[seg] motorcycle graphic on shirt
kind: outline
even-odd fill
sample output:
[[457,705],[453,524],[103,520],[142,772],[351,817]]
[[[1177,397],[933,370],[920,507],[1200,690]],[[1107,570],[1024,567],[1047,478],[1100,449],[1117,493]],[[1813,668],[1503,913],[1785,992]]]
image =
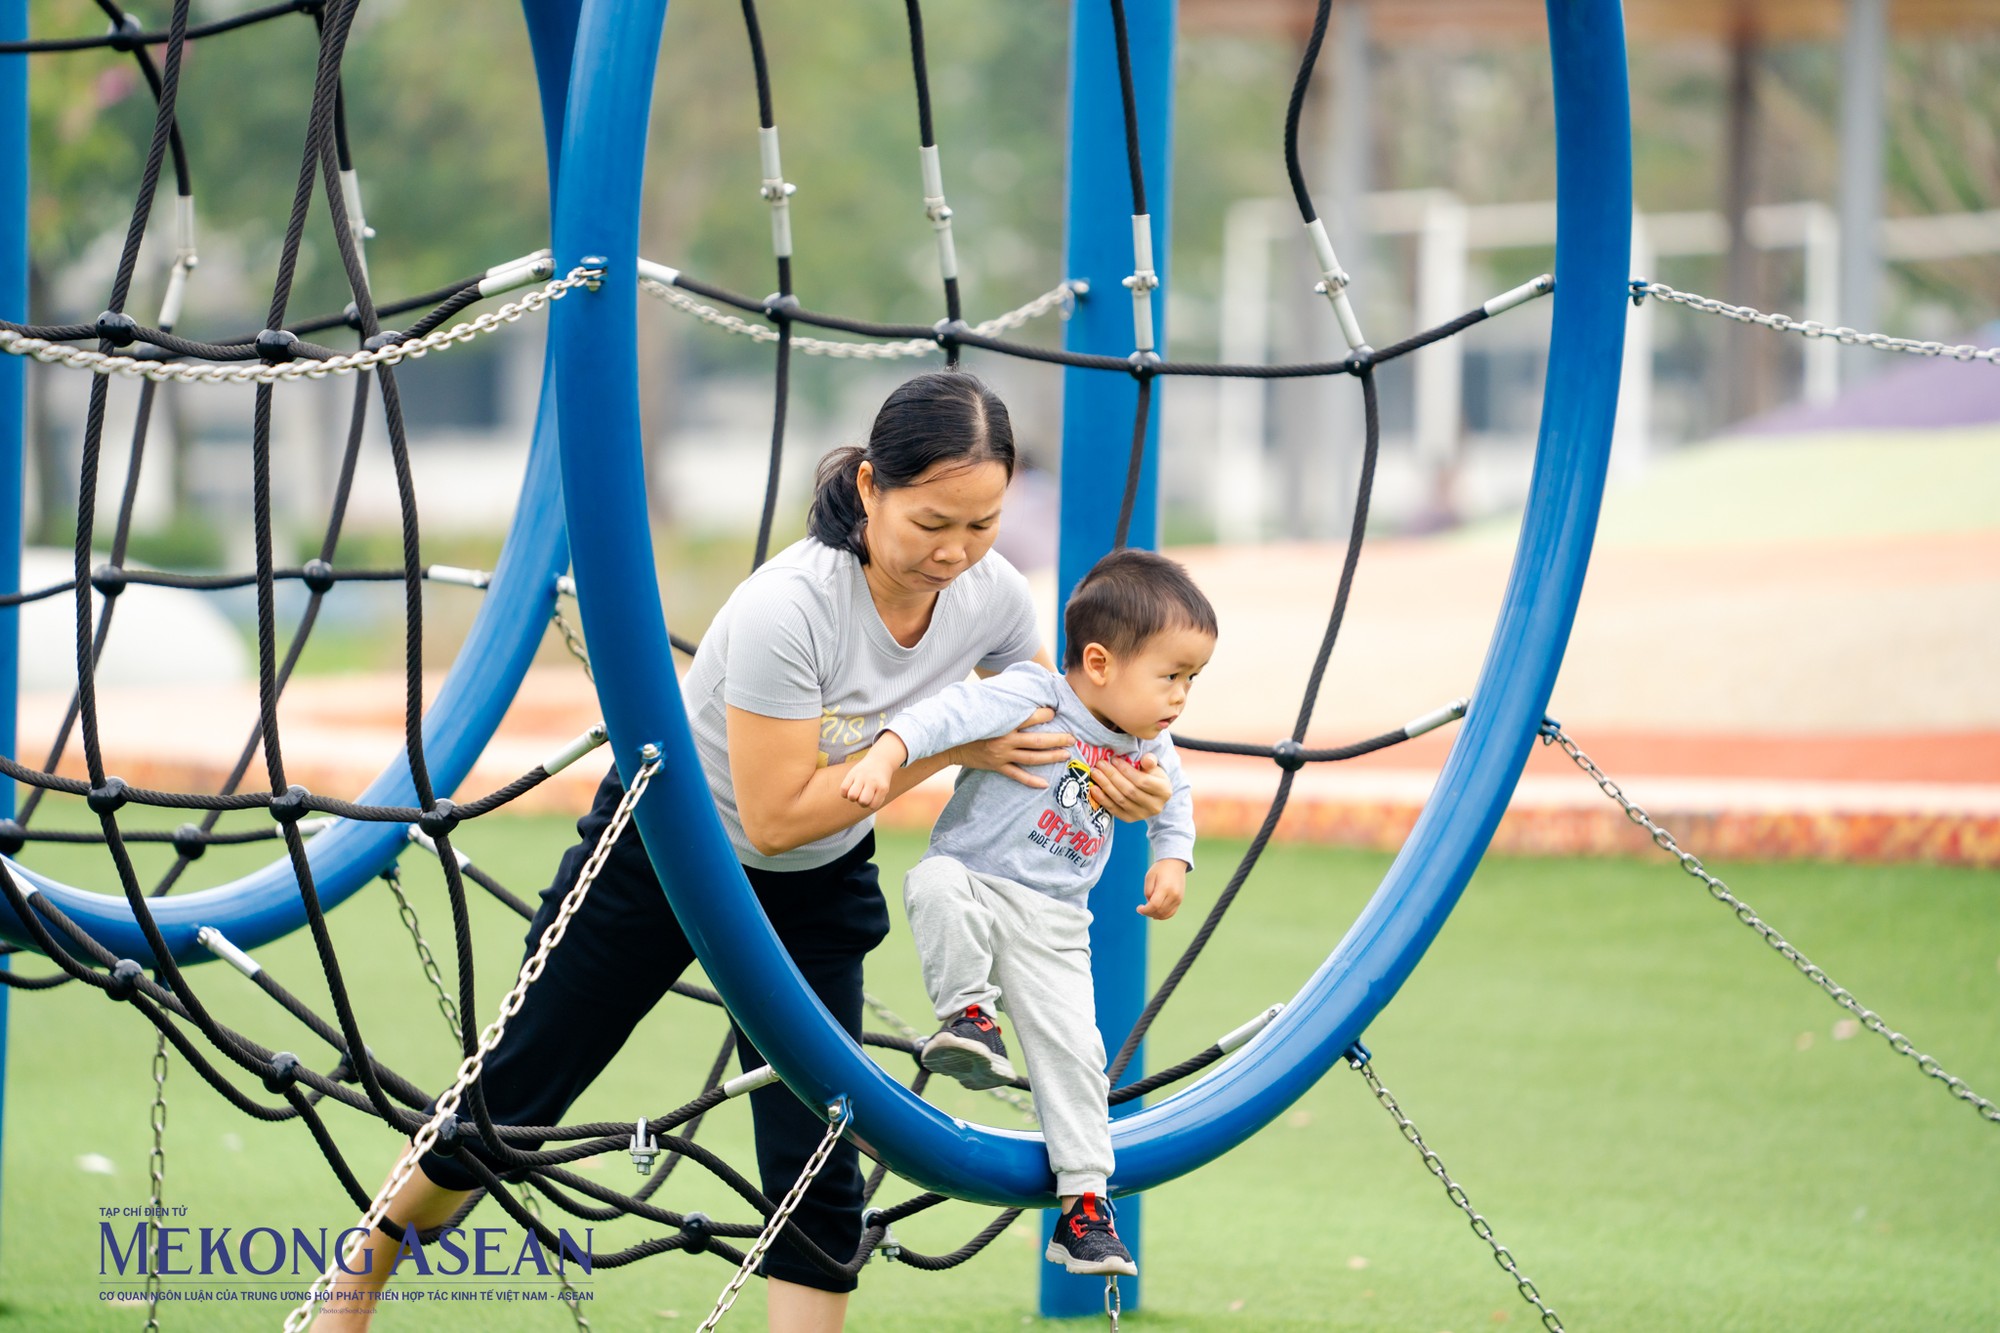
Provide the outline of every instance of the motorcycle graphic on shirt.
[[1071,810],[1082,804],[1084,814],[1100,835],[1108,829],[1110,822],[1109,812],[1101,807],[1092,788],[1089,766],[1080,759],[1068,760],[1064,776],[1057,783],[1055,798],[1058,806],[1066,810]]

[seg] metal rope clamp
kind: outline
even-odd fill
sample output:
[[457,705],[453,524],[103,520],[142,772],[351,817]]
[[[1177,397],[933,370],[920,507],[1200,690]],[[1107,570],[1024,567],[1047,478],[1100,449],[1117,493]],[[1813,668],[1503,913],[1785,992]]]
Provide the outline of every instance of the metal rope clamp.
[[647,1120],[642,1117],[636,1121],[628,1150],[640,1176],[649,1176],[656,1161],[662,1150],[650,1130]]
[[[886,1261],[893,1262],[900,1260],[904,1249],[896,1238],[890,1225],[884,1221],[882,1238],[875,1248],[874,1254],[879,1255]],[[883,1210],[871,1208],[864,1212],[862,1223],[864,1232],[874,1226],[881,1217]]]

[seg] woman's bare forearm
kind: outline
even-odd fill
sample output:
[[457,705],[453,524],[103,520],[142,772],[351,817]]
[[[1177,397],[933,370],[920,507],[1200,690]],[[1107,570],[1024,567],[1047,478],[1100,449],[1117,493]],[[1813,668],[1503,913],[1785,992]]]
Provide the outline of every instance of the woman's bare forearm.
[[[792,800],[779,803],[771,818],[760,822],[754,831],[746,821],[745,830],[756,850],[767,856],[778,855],[854,826],[871,813],[843,796],[840,789],[847,765],[832,765],[817,769]],[[891,802],[954,762],[947,753],[911,762],[893,771],[887,800]]]

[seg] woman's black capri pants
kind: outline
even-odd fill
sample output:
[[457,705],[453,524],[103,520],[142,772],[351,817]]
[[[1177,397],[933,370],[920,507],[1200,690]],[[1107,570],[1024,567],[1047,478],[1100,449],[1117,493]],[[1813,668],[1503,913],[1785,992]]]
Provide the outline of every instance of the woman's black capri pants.
[[[620,1049],[632,1031],[694,960],[693,950],[665,898],[635,828],[627,827],[497,1048],[485,1059],[481,1087],[493,1123],[554,1125]],[[888,934],[888,911],[879,886],[872,833],[833,863],[801,872],[744,868],[775,929],[814,992],[857,1041],[862,1029],[864,956]],[[750,1093],[762,1190],[775,1201],[789,1191],[825,1134],[825,1123],[779,1083]],[[846,1261],[859,1248],[864,1179],[855,1147],[839,1143],[792,1218],[805,1234],[835,1260]],[[601,784],[591,811],[577,823],[580,842],[567,851],[527,933],[527,949],[532,952],[610,820],[622,793],[615,768]],[[829,1291],[852,1291],[858,1283],[825,1273],[781,1238],[765,1259],[763,1275]],[[463,1164],[432,1152],[420,1161],[425,1175],[446,1189],[471,1190],[480,1183]],[[739,1030],[738,1056],[745,1071],[766,1063]],[[463,1152],[479,1151],[469,1136]],[[517,1151],[540,1146],[516,1141]]]

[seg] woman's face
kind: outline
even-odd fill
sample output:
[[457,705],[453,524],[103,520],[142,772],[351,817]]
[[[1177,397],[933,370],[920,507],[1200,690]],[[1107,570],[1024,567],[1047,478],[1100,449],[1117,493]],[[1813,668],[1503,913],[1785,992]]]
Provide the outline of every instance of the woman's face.
[[1006,468],[995,460],[973,462],[949,461],[933,465],[912,484],[890,490],[876,490],[872,465],[863,461],[856,481],[868,521],[864,536],[874,574],[902,591],[936,593],[986,555],[997,535],[1001,511],[1009,480]]

